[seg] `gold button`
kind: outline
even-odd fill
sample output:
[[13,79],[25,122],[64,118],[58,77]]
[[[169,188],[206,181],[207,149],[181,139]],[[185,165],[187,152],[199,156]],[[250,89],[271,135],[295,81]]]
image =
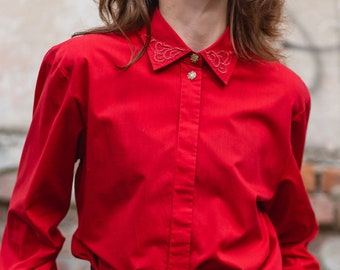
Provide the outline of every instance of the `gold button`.
[[194,71],[190,71],[187,75],[188,79],[190,80],[194,80],[197,76],[196,72]]
[[199,55],[195,54],[197,53],[192,53],[190,56],[190,60],[191,62],[196,64],[197,63],[199,59]]

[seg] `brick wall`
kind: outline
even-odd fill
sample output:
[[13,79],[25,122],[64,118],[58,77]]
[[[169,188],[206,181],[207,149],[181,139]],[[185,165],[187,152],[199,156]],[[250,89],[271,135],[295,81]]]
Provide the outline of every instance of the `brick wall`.
[[311,202],[321,229],[333,229],[340,230],[340,167],[336,165],[326,165],[313,162],[305,162],[302,167],[301,171],[304,181],[305,186],[309,194]]

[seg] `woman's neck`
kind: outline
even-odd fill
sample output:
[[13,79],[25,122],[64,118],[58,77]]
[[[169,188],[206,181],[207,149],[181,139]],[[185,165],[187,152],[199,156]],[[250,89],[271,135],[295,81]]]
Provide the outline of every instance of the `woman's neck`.
[[169,24],[187,45],[194,51],[198,52],[208,47],[216,41],[225,31],[227,24],[227,0],[159,0],[159,8],[162,15]]

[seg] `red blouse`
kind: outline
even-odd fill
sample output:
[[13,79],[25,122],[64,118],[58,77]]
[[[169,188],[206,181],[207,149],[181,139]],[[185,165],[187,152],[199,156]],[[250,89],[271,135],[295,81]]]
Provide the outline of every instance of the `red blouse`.
[[295,269],[319,269],[318,262],[306,251],[306,245],[317,233],[317,225],[299,173],[303,151],[310,101],[306,87],[294,73],[279,63],[240,61],[234,54],[227,30],[221,38],[210,47],[196,54],[191,51],[156,10],[152,20],[152,38],[146,54],[126,71],[116,67],[129,61],[132,51],[140,50],[146,31],[132,34],[130,47],[125,39],[114,34],[93,34],[75,38],[52,48],[44,58],[37,82],[33,119],[22,155],[17,182],[11,202],[0,255],[1,269],[56,269],[55,260],[64,240],[57,226],[69,209],[75,159],[81,160],[74,179],[79,225],[73,237],[72,251],[75,256],[89,261],[95,269],[105,270],[220,269],[266,270]]

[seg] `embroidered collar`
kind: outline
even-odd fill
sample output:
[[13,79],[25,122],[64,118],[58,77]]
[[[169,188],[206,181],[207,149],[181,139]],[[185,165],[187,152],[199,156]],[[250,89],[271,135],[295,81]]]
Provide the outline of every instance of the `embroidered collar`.
[[[158,9],[156,9],[151,22],[152,35],[150,44],[147,51],[150,61],[154,70],[158,70],[171,64],[181,58],[193,52],[183,41],[165,20],[160,13]],[[198,53],[202,57],[224,84],[227,84],[231,76],[237,62],[237,58],[234,52],[230,39],[230,32],[228,27],[223,34],[214,44]],[[140,31],[141,38],[145,41],[145,28]]]

